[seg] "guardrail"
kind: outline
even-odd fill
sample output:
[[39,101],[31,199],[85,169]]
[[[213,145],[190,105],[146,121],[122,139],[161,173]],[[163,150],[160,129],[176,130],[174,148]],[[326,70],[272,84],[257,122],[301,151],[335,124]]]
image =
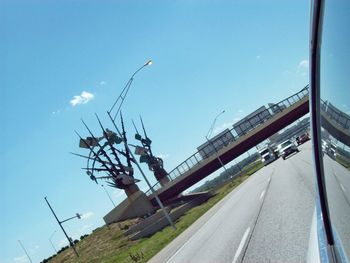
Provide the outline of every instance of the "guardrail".
[[[301,100],[309,94],[309,87],[308,85],[297,93],[277,103],[263,111],[260,112],[252,116],[239,125],[232,128],[228,131],[233,136],[233,140],[229,141],[225,140],[225,141],[221,138],[227,138],[225,133],[221,136],[213,140],[209,140],[216,152],[226,146],[236,141],[240,137],[250,132],[273,117],[274,115],[287,109],[294,104]],[[197,166],[212,155],[212,153],[208,152],[208,148],[204,148],[201,153],[198,151],[192,155],[168,173],[168,177],[171,182],[181,175]],[[159,181],[151,187],[156,191],[161,188]],[[151,190],[150,188],[146,193],[146,195],[151,195]],[[239,134],[235,131],[240,130]]]

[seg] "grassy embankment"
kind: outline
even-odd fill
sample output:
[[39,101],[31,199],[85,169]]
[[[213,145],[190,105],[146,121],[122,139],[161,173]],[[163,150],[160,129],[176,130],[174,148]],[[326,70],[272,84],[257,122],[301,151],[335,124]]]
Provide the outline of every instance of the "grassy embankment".
[[[183,216],[175,222],[176,228],[175,232],[171,227],[167,227],[148,238],[144,238],[136,241],[131,241],[123,235],[123,232],[118,224],[113,224],[108,227],[106,226],[97,229],[91,234],[76,244],[76,248],[80,256],[79,258],[76,258],[71,248],[60,253],[48,262],[52,263],[65,262],[69,263],[73,262],[86,263],[115,263],[138,262],[136,263],[146,262],[175,238],[218,202],[255,172],[263,167],[262,162],[257,162],[245,167],[243,174],[230,181],[215,192],[218,193],[205,203],[190,210]],[[133,222],[129,221],[122,224],[122,228]]]
[[350,170],[350,159],[346,158],[346,157],[341,155],[337,155],[336,157],[336,161],[342,165],[349,170]]

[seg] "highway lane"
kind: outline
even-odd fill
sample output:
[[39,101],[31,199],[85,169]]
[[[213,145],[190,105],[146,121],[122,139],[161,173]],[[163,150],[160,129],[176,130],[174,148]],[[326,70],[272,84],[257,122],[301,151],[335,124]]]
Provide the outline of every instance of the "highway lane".
[[314,186],[311,169],[311,159],[310,142],[300,146],[301,152],[292,156],[286,160],[279,159],[256,173],[219,203],[215,206],[153,258],[149,262],[229,262],[306,262],[308,243],[315,197]]
[[244,258],[243,262],[304,262],[306,261],[312,217],[314,209],[315,199],[315,190],[311,164],[311,145],[309,141],[299,147],[300,153],[295,154],[284,161],[281,157],[276,163],[276,167],[275,172],[272,178],[271,184],[255,227]]

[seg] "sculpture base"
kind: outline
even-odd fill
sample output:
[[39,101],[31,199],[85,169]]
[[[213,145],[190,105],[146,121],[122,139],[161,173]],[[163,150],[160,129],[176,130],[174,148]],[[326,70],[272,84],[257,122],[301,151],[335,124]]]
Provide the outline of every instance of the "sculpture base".
[[128,197],[116,207],[107,214],[103,218],[106,224],[109,224],[122,221],[133,218],[140,217],[147,215],[153,214],[155,211],[155,209],[145,194],[141,191],[137,191]]

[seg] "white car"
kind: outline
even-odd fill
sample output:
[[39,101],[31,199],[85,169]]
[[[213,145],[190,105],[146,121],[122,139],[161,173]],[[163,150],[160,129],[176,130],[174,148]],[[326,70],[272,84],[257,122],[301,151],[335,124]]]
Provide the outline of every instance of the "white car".
[[289,140],[286,140],[280,144],[278,148],[279,148],[279,154],[285,161],[286,157],[295,152],[299,152],[299,150],[295,144]]
[[265,166],[274,161],[275,159],[276,161],[276,157],[273,151],[270,147],[265,147],[259,151],[260,157],[261,155],[261,160],[264,165]]

